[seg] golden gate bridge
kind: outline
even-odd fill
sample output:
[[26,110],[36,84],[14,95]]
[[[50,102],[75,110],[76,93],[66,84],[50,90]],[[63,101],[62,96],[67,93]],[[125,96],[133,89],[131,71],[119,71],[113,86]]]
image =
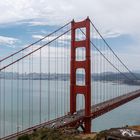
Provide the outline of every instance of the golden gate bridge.
[[139,83],[139,78],[127,67],[110,46],[90,19],[88,18],[79,22],[72,21],[26,47],[0,60],[0,138],[3,140],[10,139],[14,139],[21,135],[33,132],[33,131],[42,127],[57,128],[71,126],[78,128],[81,127],[85,133],[91,133],[91,123],[92,119],[96,118],[140,96]]

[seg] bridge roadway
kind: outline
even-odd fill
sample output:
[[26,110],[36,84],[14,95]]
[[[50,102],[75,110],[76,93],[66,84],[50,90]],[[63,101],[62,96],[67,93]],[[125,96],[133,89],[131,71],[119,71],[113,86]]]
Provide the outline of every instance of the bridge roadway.
[[[84,120],[84,110],[80,110],[74,115],[68,115],[70,114],[61,117],[44,123],[28,128],[24,130],[11,135],[5,137],[0,140],[16,140],[17,136],[23,135],[24,134],[31,133],[35,130],[44,127],[51,128],[56,127],[54,128],[59,128],[64,127],[77,122],[82,122],[79,120]],[[92,106],[91,108],[91,112],[92,112],[90,117],[93,119],[98,117],[124,104],[136,98],[140,97],[140,90],[136,90],[136,91],[125,94],[126,95],[119,96],[115,98],[109,100]]]

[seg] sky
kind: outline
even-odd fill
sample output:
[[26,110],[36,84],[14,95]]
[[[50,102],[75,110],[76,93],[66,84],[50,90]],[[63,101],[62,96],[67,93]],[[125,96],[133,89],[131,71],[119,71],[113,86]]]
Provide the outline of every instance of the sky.
[[37,36],[43,36],[53,31],[67,22],[72,20],[79,21],[84,19],[88,16],[90,18],[101,33],[108,42],[112,48],[128,67],[134,71],[140,71],[140,67],[139,63],[140,57],[140,13],[140,0],[0,0],[0,13],[2,13],[0,16],[0,59],[7,55],[20,49],[37,40]]

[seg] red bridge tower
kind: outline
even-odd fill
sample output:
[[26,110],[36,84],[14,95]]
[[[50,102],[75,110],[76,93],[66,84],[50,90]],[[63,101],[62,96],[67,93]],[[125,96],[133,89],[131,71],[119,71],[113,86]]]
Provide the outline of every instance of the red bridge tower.
[[[90,133],[91,131],[91,94],[91,74],[90,49],[90,21],[88,17],[86,20],[79,22],[72,21],[71,26],[72,31],[71,32],[71,68],[70,85],[70,112],[72,115],[75,111],[76,113],[76,98],[77,94],[83,94],[85,99],[85,116],[84,121],[85,131],[86,133]],[[85,71],[85,85],[76,85],[76,70],[79,68],[83,68]],[[86,57],[86,59],[81,61],[76,61],[76,48],[81,48],[79,47],[84,47],[86,52],[85,51]],[[85,33],[86,37],[85,40],[76,41],[76,29],[80,29],[81,28],[85,28]]]

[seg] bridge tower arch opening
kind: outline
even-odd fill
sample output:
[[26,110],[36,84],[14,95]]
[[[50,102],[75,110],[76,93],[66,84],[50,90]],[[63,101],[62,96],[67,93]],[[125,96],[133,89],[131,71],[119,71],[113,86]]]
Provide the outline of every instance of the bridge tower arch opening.
[[[70,113],[72,114],[77,111],[76,106],[76,98],[78,94],[82,94],[84,95],[85,105],[85,114],[84,121],[85,131],[86,133],[90,133],[91,131],[91,70],[90,53],[90,20],[88,17],[86,20],[79,22],[75,22],[74,19],[71,23],[71,58],[70,83]],[[77,79],[76,73],[77,69],[84,69],[85,71],[85,85],[77,85],[76,81],[77,81],[76,77]],[[76,49],[81,47],[83,48],[84,46],[85,50],[85,60],[77,61],[76,58]],[[85,29],[85,39],[81,40],[77,40],[76,31],[78,29],[80,29],[83,28]]]
[[81,93],[77,94],[76,101],[76,109],[79,110],[86,108],[85,107],[85,102],[84,97],[85,99],[84,94],[79,94]]

